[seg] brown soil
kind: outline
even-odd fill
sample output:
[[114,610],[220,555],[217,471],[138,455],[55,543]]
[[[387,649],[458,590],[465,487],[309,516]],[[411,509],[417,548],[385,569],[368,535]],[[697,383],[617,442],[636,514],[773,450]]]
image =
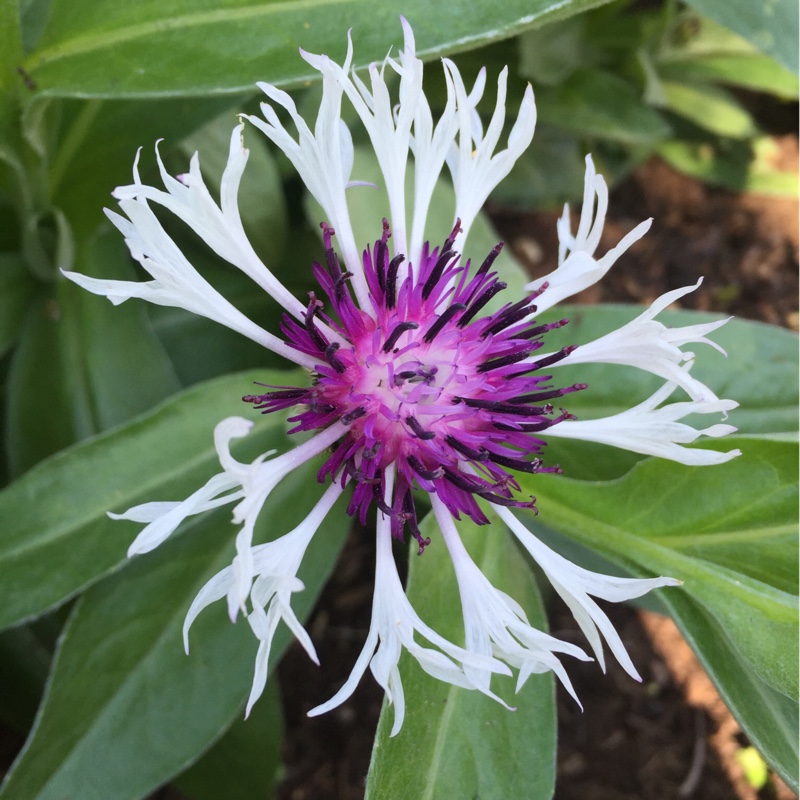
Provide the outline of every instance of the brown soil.
[[[612,193],[607,220],[598,253],[612,247],[643,218],[655,219],[649,233],[621,257],[604,279],[573,299],[585,303],[624,302],[648,304],[665,291],[694,284],[699,276],[705,276],[701,288],[682,299],[683,307],[706,311],[714,311],[767,322],[798,331],[798,203],[796,199],[738,194],[706,186],[679,173],[659,159],[650,159]],[[556,220],[561,212],[526,214],[495,208],[493,215],[495,224],[533,275],[544,275],[556,267],[557,251]],[[798,171],[798,141],[796,135],[780,137],[781,169]]]

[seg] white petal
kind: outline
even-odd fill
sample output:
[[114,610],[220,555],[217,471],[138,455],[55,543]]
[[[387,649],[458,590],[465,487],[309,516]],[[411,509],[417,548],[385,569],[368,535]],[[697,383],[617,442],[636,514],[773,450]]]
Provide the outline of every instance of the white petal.
[[128,557],[149,552],[165,541],[187,517],[202,513],[213,508],[236,500],[239,495],[230,491],[236,488],[236,482],[231,480],[225,473],[213,477],[202,487],[181,503],[159,503],[162,513],[158,516],[154,516],[156,509],[152,508],[143,510],[141,506],[131,510],[136,516],[121,515],[117,518],[135,519],[140,516],[146,518],[151,516],[151,521],[138,535],[128,549]]
[[105,296],[116,305],[130,298],[142,298],[154,304],[181,308],[224,325],[297,364],[311,368],[315,365],[314,359],[291,348],[280,339],[256,325],[230,303],[197,272],[166,232],[144,199],[122,199],[119,205],[128,216],[128,221],[113,212],[107,212],[108,218],[126,235],[126,243],[132,255],[154,279],[148,282],[96,279],[73,272],[63,271],[65,276],[92,293]]
[[253,611],[248,619],[254,632],[259,639],[259,646],[256,657],[253,681],[245,712],[245,719],[249,716],[254,704],[263,692],[267,681],[269,656],[272,642],[279,618],[274,614],[270,619],[260,606],[254,606]]
[[[272,541],[251,547],[248,554],[250,575],[247,583],[253,610],[248,617],[249,624],[260,643],[256,662],[254,680],[248,704],[248,712],[264,688],[267,678],[267,663],[273,636],[280,620],[284,621],[316,664],[318,659],[312,642],[290,605],[291,593],[304,590],[303,583],[296,576],[309,543],[330,510],[344,490],[339,482],[331,484],[306,518],[290,532]],[[183,627],[184,644],[188,653],[188,635],[191,625],[202,610],[212,603],[227,597],[229,614],[234,619],[243,605],[240,588],[242,581],[241,553],[231,565],[220,571],[206,583],[195,598],[186,616]],[[237,427],[232,423],[219,436],[220,441]]]
[[145,523],[152,522],[181,505],[181,502],[151,502],[129,508],[125,513],[118,514],[111,512],[107,512],[107,516],[115,520],[126,520]]
[[[589,343],[580,345],[568,357],[554,363],[553,367],[581,363],[605,363],[632,366],[659,376],[682,387],[694,401],[714,401],[718,399],[711,389],[693,377],[683,365],[692,361],[694,353],[684,352],[679,347],[691,343],[701,343],[710,345],[725,354],[723,349],[705,337],[726,323],[725,319],[714,322],[676,328],[669,328],[654,319],[657,314],[673,302],[697,288],[702,283],[701,278],[696,285],[668,292],[653,302],[649,308],[629,323]],[[537,355],[527,360],[533,362],[547,358],[547,355]]]
[[352,140],[341,117],[341,104],[344,82],[352,87],[347,75],[352,57],[352,44],[348,34],[348,55],[343,67],[334,64],[327,57],[301,52],[302,57],[323,76],[323,93],[313,134],[305,121],[298,113],[294,103],[288,94],[266,83],[257,84],[270,100],[287,110],[298,133],[297,141],[290,135],[272,108],[267,104],[262,104],[263,120],[254,116],[244,117],[267,136],[290,160],[311,194],[324,210],[327,220],[336,231],[337,248],[341,253],[347,269],[353,274],[353,287],[360,306],[369,314],[371,309],[359,248],[355,242],[345,194],[353,164]]
[[366,641],[357,659],[355,664],[343,686],[328,701],[313,708],[308,713],[309,717],[319,716],[339,706],[351,696],[367,669],[375,651],[378,640],[378,633],[371,628]]
[[183,626],[183,632],[184,646],[187,653],[189,652],[189,644],[188,635],[192,624],[203,609],[224,597],[232,584],[232,568],[229,566],[217,573],[203,586],[194,599],[186,615]]
[[[494,588],[468,554],[459,536],[452,517],[443,502],[435,495],[431,495],[432,506],[455,570],[461,598],[467,650],[484,655],[491,654],[520,669],[518,690],[530,674],[552,670],[573,691],[570,683],[555,653],[564,653],[582,660],[590,660],[581,649],[530,626],[518,603]],[[477,688],[498,700],[489,690],[491,671],[465,664],[465,674]]]
[[447,160],[452,175],[456,198],[455,216],[461,220],[462,234],[456,241],[459,249],[463,249],[471,225],[490,193],[510,171],[516,161],[532,141],[536,120],[536,108],[532,90],[528,85],[522,100],[519,113],[510,133],[505,150],[494,153],[504,126],[507,76],[507,68],[503,69],[498,77],[495,109],[485,135],[475,125],[475,106],[482,95],[485,75],[481,75],[472,93],[468,95],[461,76],[455,64],[448,59],[442,59],[450,78],[456,99],[459,130],[457,146],[453,146]]
[[[466,666],[508,675],[508,667],[489,655],[470,652],[449,642],[424,624],[411,606],[403,590],[392,555],[390,521],[383,515],[379,515],[376,534],[376,575],[371,624],[366,642],[349,677],[342,687],[330,700],[311,710],[309,716],[319,715],[339,705],[351,695],[369,665],[376,680],[386,691],[388,701],[395,704],[395,720],[392,736],[399,730],[404,710],[402,687],[397,666],[403,647],[416,658],[421,667],[441,680],[467,688],[478,688],[465,673]],[[386,502],[391,501],[394,478],[394,472],[392,467],[386,469]],[[414,638],[417,632],[442,652],[420,646]]]
[[667,383],[643,403],[618,414],[595,420],[560,422],[547,430],[548,437],[569,438],[606,444],[645,455],[657,456],[688,465],[711,465],[723,463],[741,454],[738,449],[724,452],[684,447],[680,445],[692,443],[702,435],[720,437],[735,432],[736,428],[729,425],[719,424],[703,429],[696,429],[677,420],[692,414],[726,413],[739,405],[735,401],[723,400],[679,402],[656,408],[674,391],[675,383]]
[[602,176],[597,175],[591,157],[587,155],[583,205],[578,230],[573,237],[571,231],[569,209],[565,206],[564,212],[557,225],[559,240],[559,266],[555,271],[528,284],[527,289],[533,291],[540,290],[545,282],[549,286],[537,300],[538,313],[544,312],[563,300],[587,288],[600,280],[620,256],[649,230],[652,220],[646,220],[638,225],[600,259],[595,259],[594,254],[601,237],[608,201],[608,190]]
[[620,638],[607,616],[592,599],[590,595],[617,602],[638,597],[656,588],[679,585],[680,581],[666,577],[643,579],[631,579],[595,573],[574,564],[548,547],[536,537],[506,508],[496,507],[496,511],[545,573],[560,596],[564,599],[587,638],[601,666],[605,669],[603,650],[599,632],[603,635],[612,652],[626,672],[636,679],[640,678],[626,651]]

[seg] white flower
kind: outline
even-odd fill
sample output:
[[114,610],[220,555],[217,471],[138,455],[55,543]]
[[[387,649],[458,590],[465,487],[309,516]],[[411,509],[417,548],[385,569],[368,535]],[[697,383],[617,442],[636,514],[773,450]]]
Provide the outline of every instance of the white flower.
[[[505,122],[506,70],[499,75],[494,110],[484,132],[477,108],[487,81],[483,70],[469,91],[452,61],[442,62],[448,98],[436,122],[423,89],[423,65],[416,55],[412,27],[403,19],[404,45],[397,55],[369,68],[365,82],[352,71],[352,42],[341,67],[323,55],[300,54],[322,77],[322,99],[312,131],[288,94],[268,84],[259,84],[269,102],[261,105],[264,118],[245,117],[287,156],[326,215],[322,225],[324,258],[312,267],[331,308],[321,320],[322,302],[312,295],[308,304],[295,300],[256,255],[242,228],[236,196],[247,158],[240,124],[232,133],[219,204],[210,196],[194,154],[188,173],[175,180],[156,154],[164,190],[141,183],[136,162],[132,183],[114,192],[125,217],[109,211],[133,255],[153,278],[147,282],[104,280],[64,273],[83,287],[118,304],[133,297],[183,308],[222,323],[314,373],[306,386],[277,389],[244,398],[266,413],[296,407],[293,432],[314,432],[313,436],[287,453],[244,464],[231,457],[230,441],[247,434],[251,423],[237,416],[219,422],[214,439],[222,471],[182,502],[146,503],[114,517],[146,523],[129,552],[142,554],[158,546],[188,517],[230,503],[238,531],[233,562],[205,584],[187,613],[184,636],[203,607],[226,597],[231,619],[244,612],[259,644],[248,711],[265,686],[271,642],[282,619],[316,662],[314,646],[291,608],[291,594],[304,588],[296,575],[308,544],[342,492],[350,495],[347,512],[365,521],[370,507],[377,507],[375,589],[369,634],[351,674],[335,697],[310,712],[319,715],[347,699],[368,667],[395,706],[394,734],[402,725],[405,703],[398,663],[404,649],[437,679],[491,696],[490,675],[518,670],[518,690],[531,674],[551,670],[573,691],[559,655],[587,658],[581,649],[531,627],[517,601],[492,586],[466,552],[453,522],[463,514],[479,525],[488,521],[478,501],[488,501],[542,568],[575,615],[602,666],[601,633],[628,673],[637,675],[616,632],[589,595],[617,602],[677,582],[670,578],[622,579],[582,570],[543,545],[512,515],[509,507],[533,507],[513,495],[513,471],[544,472],[542,441],[552,435],[594,441],[692,464],[720,463],[738,454],[683,448],[701,435],[722,436],[734,429],[721,423],[700,431],[677,421],[693,413],[724,413],[734,407],[687,374],[694,356],[680,347],[702,341],[722,322],[670,330],[653,319],[658,312],[690,289],[667,293],[630,324],[577,350],[538,355],[542,336],[554,325],[538,327],[530,319],[534,298],[541,311],[596,282],[651,223],[644,221],[607,254],[595,260],[607,206],[608,190],[588,157],[584,199],[578,231],[572,235],[567,209],[559,224],[559,268],[529,287],[538,293],[482,317],[484,306],[505,286],[491,268],[499,249],[473,256],[478,268],[468,273],[458,254],[484,201],[532,140],[536,116],[532,90],[526,90],[504,147],[498,150]],[[419,532],[415,497],[428,493],[442,534],[456,572],[465,624],[465,645],[447,641],[421,619],[405,595],[392,557],[391,540],[409,533],[423,549],[432,543]],[[604,420],[573,421],[542,403],[581,387],[551,388],[535,364],[546,359],[546,366],[593,361],[616,363],[652,372],[670,381],[643,404]],[[217,255],[242,271],[286,309],[281,328],[286,342],[251,322],[202,278],[167,234],[149,204],[161,205],[189,225]],[[353,138],[341,116],[343,101],[352,105],[375,150],[389,200],[388,219],[372,242],[356,242],[347,201],[354,161]],[[254,524],[278,483],[294,469],[325,453],[319,480],[332,483],[304,521],[292,531],[265,544],[253,544]],[[446,165],[454,179],[455,217],[451,230],[440,232],[441,249],[423,240],[434,186]],[[678,384],[693,399],[658,408]],[[399,75],[398,98],[392,98],[385,71]],[[407,171],[413,170],[413,203],[405,196]],[[287,113],[296,133],[288,132],[273,105]]]

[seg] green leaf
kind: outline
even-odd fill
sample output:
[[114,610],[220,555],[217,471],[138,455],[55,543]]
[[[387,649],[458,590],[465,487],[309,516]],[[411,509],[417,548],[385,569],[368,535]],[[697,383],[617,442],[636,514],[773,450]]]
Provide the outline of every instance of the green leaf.
[[16,72],[16,67],[20,63],[22,52],[18,0],[0,0],[0,94],[4,94],[17,84],[20,76]]
[[249,800],[272,797],[273,784],[278,780],[281,763],[281,744],[283,723],[277,678],[268,681],[266,688],[246,720],[237,719],[222,738],[215,744],[191,767],[174,781],[179,790],[193,800]]
[[[797,449],[794,443],[732,438],[706,446],[726,450],[738,446],[744,455],[720,466],[696,468],[653,459],[642,462],[619,480],[591,483],[543,475],[522,478],[522,491],[535,493],[544,522],[637,573],[667,574],[685,581],[683,587],[665,592],[664,598],[686,595],[718,624],[748,671],[760,682],[789,697],[797,698]],[[741,717],[742,725],[762,731],[771,723],[766,710],[761,715]],[[777,762],[780,753],[768,751],[764,755]]]
[[778,157],[779,149],[774,140],[769,137],[760,137],[750,142],[726,143],[724,148],[707,143],[694,143],[674,140],[661,143],[657,149],[660,156],[676,169],[700,180],[736,191],[757,193],[794,198],[798,196],[798,173],[794,171],[780,171],[773,166]]
[[[148,500],[185,498],[219,468],[213,444],[213,428],[223,417],[243,413],[241,398],[257,380],[279,384],[292,379],[285,373],[260,372],[229,376],[183,392],[143,417],[56,455],[35,468],[0,493],[0,518],[15,521],[0,537],[0,582],[4,588],[4,601],[0,609],[0,629],[39,615],[59,604],[125,563],[125,552],[130,541],[121,525],[106,518],[107,510],[122,510]],[[259,448],[259,452],[288,446],[281,417],[272,415],[258,420],[247,441],[247,448]]]
[[754,672],[728,637],[723,627],[691,597],[679,592],[661,592],[661,598],[717,687],[723,700],[746,731],[749,738],[776,770],[796,792],[798,788],[798,708],[796,703],[771,687]]
[[23,48],[26,53],[33,50],[46,25],[52,0],[19,0],[22,31]]
[[751,0],[687,0],[688,4],[702,15],[739,34],[760,50],[794,71],[798,72],[798,57],[797,34],[799,21],[797,3],[793,0],[772,0],[768,2],[751,2]]
[[[797,696],[796,654],[786,646],[798,632],[791,627],[797,612],[791,596],[797,594],[795,520],[797,452],[792,443],[746,439],[737,442],[744,455],[723,465],[702,469],[649,459],[618,481],[582,484],[569,480],[525,480],[529,489],[535,482],[543,514],[545,503],[556,508],[545,520],[553,525],[556,513],[573,535],[580,528],[580,539],[610,556],[624,556],[650,571],[665,572],[687,581],[683,589],[715,614],[742,652],[766,680],[789,695]],[[717,444],[717,450],[736,446],[737,440]]]
[[[152,331],[142,305],[133,303],[118,309],[103,298],[94,297],[63,278],[58,280],[53,297],[45,296],[31,309],[12,363],[8,387],[8,457],[12,472],[18,475],[45,457],[74,442],[118,424],[151,407],[178,389],[179,385],[171,364]],[[119,262],[125,264],[124,245],[117,234],[107,229],[94,237],[79,255],[77,270],[96,277],[115,272],[109,265]]]
[[[424,673],[411,656],[404,652],[399,663],[406,699],[406,715],[403,727],[395,737],[390,737],[394,709],[385,704],[381,715],[367,781],[367,799],[418,800],[447,797],[507,800],[514,797],[542,800],[551,798],[554,790],[556,725],[553,678],[551,673],[533,675],[513,700],[510,679],[499,681],[495,690],[516,706],[516,711],[508,711],[486,696],[438,681]],[[546,630],[545,615],[533,577],[503,525],[495,518],[489,531],[470,522],[458,526],[461,536],[474,560],[488,579],[523,605],[533,626]],[[463,641],[463,625],[456,581],[446,548],[437,536],[437,545],[427,549],[423,558],[411,558],[407,595],[413,605],[437,632],[454,642]],[[435,535],[436,523],[431,513],[422,523],[423,535]]]
[[741,56],[735,55],[723,55],[683,61],[671,61],[660,64],[658,68],[659,75],[663,80],[685,84],[717,82],[771,94],[786,100],[798,99],[798,77],[789,70],[770,58],[759,54]]
[[[384,58],[389,48],[401,42],[398,5],[388,0],[365,4],[351,0],[280,3],[250,0],[225,8],[208,1],[178,0],[167,5],[157,0],[123,4],[113,0],[99,0],[77,6],[69,0],[52,0],[48,26],[36,49],[23,63],[44,93],[57,96],[116,97],[214,94],[249,91],[257,80],[267,79],[279,85],[297,85],[317,75],[298,57],[297,48],[341,59],[346,51],[346,30],[352,26],[358,66]],[[510,37],[530,27],[569,16],[601,4],[603,0],[511,0],[505,4],[471,3],[440,5],[417,0],[409,0],[401,10],[414,26],[419,54],[433,57]]]
[[700,127],[720,136],[740,139],[750,137],[757,133],[757,129],[751,116],[729,93],[719,88],[706,84],[688,84],[666,81],[662,85],[666,107],[673,112],[687,118]]
[[537,91],[538,119],[584,137],[597,137],[628,145],[653,144],[669,135],[669,129],[658,112],[645,105],[640,91],[630,83],[617,75],[597,69],[584,69],[576,72],[564,82],[555,87],[546,87]]
[[[76,796],[89,800],[127,800],[142,797],[178,773],[222,735],[240,713],[250,687],[257,643],[245,621],[232,626],[223,601],[204,611],[191,631],[192,653],[184,654],[181,633],[184,616],[195,594],[212,575],[229,564],[235,552],[228,507],[187,524],[188,531],[86,592],[79,600],[62,637],[46,695],[35,728],[0,792],[2,800],[55,800]],[[307,589],[295,594],[294,608],[302,620],[307,615],[338,554],[349,526],[343,508],[327,518],[310,545],[299,574]],[[309,464],[293,473],[276,488],[269,517],[259,526],[274,538],[298,524],[324,489],[314,481],[315,464]],[[289,642],[288,629],[282,627],[272,651],[273,666]]]
[[49,669],[52,654],[42,643],[29,625],[20,627],[0,633],[0,667],[6,689],[0,696],[0,719],[24,735],[30,730],[43,692]]
[[576,15],[565,20],[529,31],[521,35],[518,40],[519,58],[519,73],[524,77],[530,79],[535,86],[555,86],[562,82],[578,69],[586,65],[586,56],[585,17]]
[[36,284],[26,267],[21,257],[11,253],[0,253],[0,356],[4,355],[13,344],[17,337],[22,323],[36,288]]
[[[56,98],[35,96],[31,101],[23,105],[21,120],[22,124],[21,129],[26,142],[42,163],[48,163],[57,143],[57,139],[64,106],[64,102]],[[31,170],[32,175],[36,173]]]

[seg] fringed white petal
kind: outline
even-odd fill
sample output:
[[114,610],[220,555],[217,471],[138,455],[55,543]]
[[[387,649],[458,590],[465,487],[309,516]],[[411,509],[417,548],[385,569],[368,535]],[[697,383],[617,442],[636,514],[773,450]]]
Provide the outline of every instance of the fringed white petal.
[[340,437],[345,429],[343,423],[337,423],[291,451],[269,461],[264,460],[275,451],[269,451],[250,464],[243,464],[234,459],[230,451],[231,440],[246,436],[253,423],[240,417],[229,417],[216,426],[214,436],[215,446],[223,472],[216,475],[184,501],[149,503],[134,507],[121,515],[109,514],[112,518],[130,520],[148,523],[129,547],[129,556],[150,551],[167,539],[186,518],[237,501],[233,511],[233,522],[243,525],[236,538],[237,555],[232,566],[237,588],[234,607],[229,611],[235,619],[237,607],[243,607],[249,594],[256,566],[252,550],[252,539],[255,522],[269,494],[284,477],[307,460],[316,456]]
[[[408,255],[405,194],[405,181],[412,127],[422,98],[422,62],[416,58],[413,32],[406,20],[402,20],[404,35],[404,47],[400,52],[398,60],[388,58],[380,65],[373,63],[368,68],[368,85],[350,71],[351,57],[341,67],[326,56],[303,53],[305,60],[322,73],[324,80],[336,84],[347,96],[360,119],[369,137],[385,182],[392,225],[392,247],[395,254]],[[387,66],[400,76],[399,103],[395,109],[383,74]]]
[[547,429],[547,436],[598,442],[641,454],[655,456],[694,466],[719,464],[731,460],[742,453],[737,449],[725,452],[701,449],[687,448],[680,445],[692,443],[702,435],[717,438],[736,432],[736,428],[726,424],[718,424],[699,430],[677,421],[688,415],[718,413],[725,415],[739,404],[731,400],[691,401],[674,403],[658,408],[675,389],[676,383],[667,383],[644,402],[619,414],[595,420],[577,421],[564,421]]
[[227,164],[222,176],[219,206],[213,199],[203,179],[197,152],[191,157],[189,172],[176,179],[168,174],[156,145],[156,154],[160,175],[167,191],[142,184],[135,172],[133,184],[117,187],[112,195],[119,200],[148,200],[164,206],[189,226],[215,253],[246,274],[288,311],[297,317],[301,317],[306,309],[277,279],[256,254],[245,233],[238,208],[238,191],[249,153],[243,144],[243,123],[235,126],[231,135]]
[[[308,716],[317,716],[337,707],[352,694],[369,665],[376,680],[386,693],[389,702],[395,704],[395,717],[391,735],[396,735],[402,725],[405,709],[401,678],[397,666],[401,653],[404,648],[415,658],[423,669],[437,679],[465,688],[478,688],[465,675],[466,666],[508,675],[508,668],[490,655],[471,653],[443,638],[421,620],[408,601],[399,578],[391,549],[390,520],[379,513],[376,537],[377,547],[375,581],[371,625],[365,644],[347,681],[331,699],[311,710]],[[386,473],[386,497],[391,499],[394,475],[391,467]],[[416,632],[440,650],[438,651],[422,646],[415,641]]]
[[544,312],[563,300],[587,288],[602,279],[617,259],[649,230],[652,220],[646,220],[638,225],[600,259],[595,259],[594,254],[601,237],[608,204],[608,189],[602,176],[596,174],[591,156],[587,155],[583,204],[578,231],[572,236],[568,205],[564,207],[564,212],[557,225],[559,238],[559,266],[555,271],[528,284],[527,289],[533,291],[540,290],[546,282],[547,288],[537,300],[538,313]]
[[[315,663],[319,663],[316,652],[309,636],[298,620],[291,606],[291,594],[303,590],[303,584],[296,575],[309,544],[325,518],[344,490],[339,483],[333,483],[326,491],[306,518],[293,530],[275,540],[250,548],[252,573],[256,578],[248,595],[252,609],[248,615],[248,621],[254,634],[259,641],[259,647],[255,662],[254,677],[246,712],[247,716],[266,686],[268,662],[272,641],[279,622],[283,620]],[[191,625],[205,607],[227,596],[229,605],[238,611],[240,600],[237,556],[232,565],[225,568],[211,578],[198,593],[187,613],[183,627],[184,645],[188,653],[188,636]]]
[[[693,352],[684,352],[679,348],[690,343],[701,343],[709,345],[725,354],[724,350],[705,336],[727,323],[727,319],[707,323],[676,328],[669,328],[654,319],[657,314],[682,297],[698,288],[702,281],[702,277],[695,285],[667,292],[651,304],[649,308],[635,319],[616,330],[589,343],[580,345],[566,358],[555,363],[552,367],[582,363],[605,363],[632,366],[659,376],[680,386],[694,401],[717,401],[717,397],[711,389],[691,375],[685,365],[691,364],[695,357]],[[544,359],[547,355],[538,355],[528,360],[533,361]]]
[[159,518],[181,505],[181,502],[150,502],[130,508],[126,512],[119,514],[111,512],[106,513],[111,519],[120,520],[125,520],[143,523],[149,523]]
[[449,59],[443,59],[445,69],[450,78],[457,105],[458,143],[452,145],[447,161],[452,176],[456,197],[455,217],[461,220],[462,233],[456,240],[456,248],[462,250],[472,224],[490,193],[510,171],[516,161],[532,141],[536,122],[536,108],[532,89],[528,85],[521,101],[520,110],[509,134],[506,149],[495,153],[504,126],[507,77],[507,68],[503,69],[498,77],[495,109],[486,132],[482,131],[475,107],[483,94],[485,73],[481,73],[472,92],[468,94],[458,69]]
[[[230,303],[197,272],[163,228],[145,199],[122,199],[119,205],[128,216],[128,220],[112,211],[105,211],[111,221],[123,234],[131,254],[154,279],[148,282],[96,279],[75,272],[63,271],[65,276],[90,292],[106,297],[116,306],[128,299],[138,297],[158,305],[181,308],[220,323],[299,365],[313,368],[314,360],[288,346],[280,339],[256,325]],[[138,179],[138,170],[133,172]]]
[[[431,495],[432,506],[455,570],[462,604],[467,650],[484,655],[492,655],[519,669],[517,692],[530,675],[553,671],[574,699],[580,704],[565,669],[555,653],[563,653],[582,660],[591,660],[579,647],[560,640],[530,626],[522,608],[509,596],[493,587],[468,554],[459,536],[452,517],[446,507],[436,495]],[[491,672],[465,664],[465,674],[476,687],[493,697],[490,691]]]
[[245,718],[249,717],[252,707],[265,689],[268,675],[268,665],[272,642],[279,620],[278,616],[274,614],[267,614],[260,605],[254,604],[252,612],[248,618],[249,623],[253,632],[259,640],[259,644],[255,661],[254,676],[245,711]]
[[600,633],[604,638],[615,657],[628,674],[637,680],[641,680],[619,636],[607,616],[592,599],[589,595],[613,602],[619,602],[641,596],[656,588],[680,585],[680,581],[667,577],[644,579],[623,578],[592,572],[576,565],[549,548],[530,532],[525,526],[509,509],[498,507],[496,511],[545,573],[555,589],[569,607],[587,638],[601,667],[605,672],[605,663]]
[[242,484],[237,474],[227,469],[225,461],[230,458],[229,448],[232,440],[246,436],[253,424],[239,416],[223,419],[215,428],[214,441],[224,471],[211,478],[204,486],[182,502],[163,502],[147,503],[130,509],[122,514],[109,513],[110,518],[129,520],[148,523],[131,545],[128,552],[129,556],[149,552],[168,538],[186,518],[241,499],[244,495]]
[[232,565],[236,581],[236,597],[232,594],[229,599],[229,614],[235,619],[235,602],[244,611],[255,573],[255,562],[252,550],[252,542],[254,526],[264,504],[272,491],[284,477],[299,466],[327,449],[346,432],[346,426],[338,421],[307,441],[284,454],[266,462],[257,461],[250,465],[243,465],[231,459],[227,469],[237,476],[243,491],[243,498],[233,510],[233,523],[243,525],[236,537],[236,556]]
[[[419,96],[414,118],[413,133],[410,143],[414,156],[414,194],[413,217],[408,257],[409,263],[418,264],[421,257],[423,243],[425,239],[425,226],[435,186],[440,176],[453,141],[458,131],[458,119],[456,111],[456,97],[452,78],[449,71],[445,68],[444,75],[447,88],[447,98],[445,106],[435,126],[429,103],[423,92]],[[401,53],[401,60],[411,57],[406,47]]]
[[349,71],[352,60],[352,43],[348,33],[348,52],[343,66],[334,65],[326,56],[317,56],[301,51],[301,56],[322,75],[322,96],[313,133],[298,112],[292,98],[285,92],[267,83],[257,84],[271,101],[288,113],[297,131],[297,140],[289,133],[271,105],[262,102],[261,109],[264,119],[253,116],[244,117],[267,136],[290,160],[311,194],[324,210],[328,222],[336,231],[338,248],[349,272],[353,273],[353,286],[360,306],[370,314],[371,310],[360,254],[360,248],[355,241],[347,205],[346,194],[354,159],[351,135],[341,117],[341,104],[343,89],[338,73]]

